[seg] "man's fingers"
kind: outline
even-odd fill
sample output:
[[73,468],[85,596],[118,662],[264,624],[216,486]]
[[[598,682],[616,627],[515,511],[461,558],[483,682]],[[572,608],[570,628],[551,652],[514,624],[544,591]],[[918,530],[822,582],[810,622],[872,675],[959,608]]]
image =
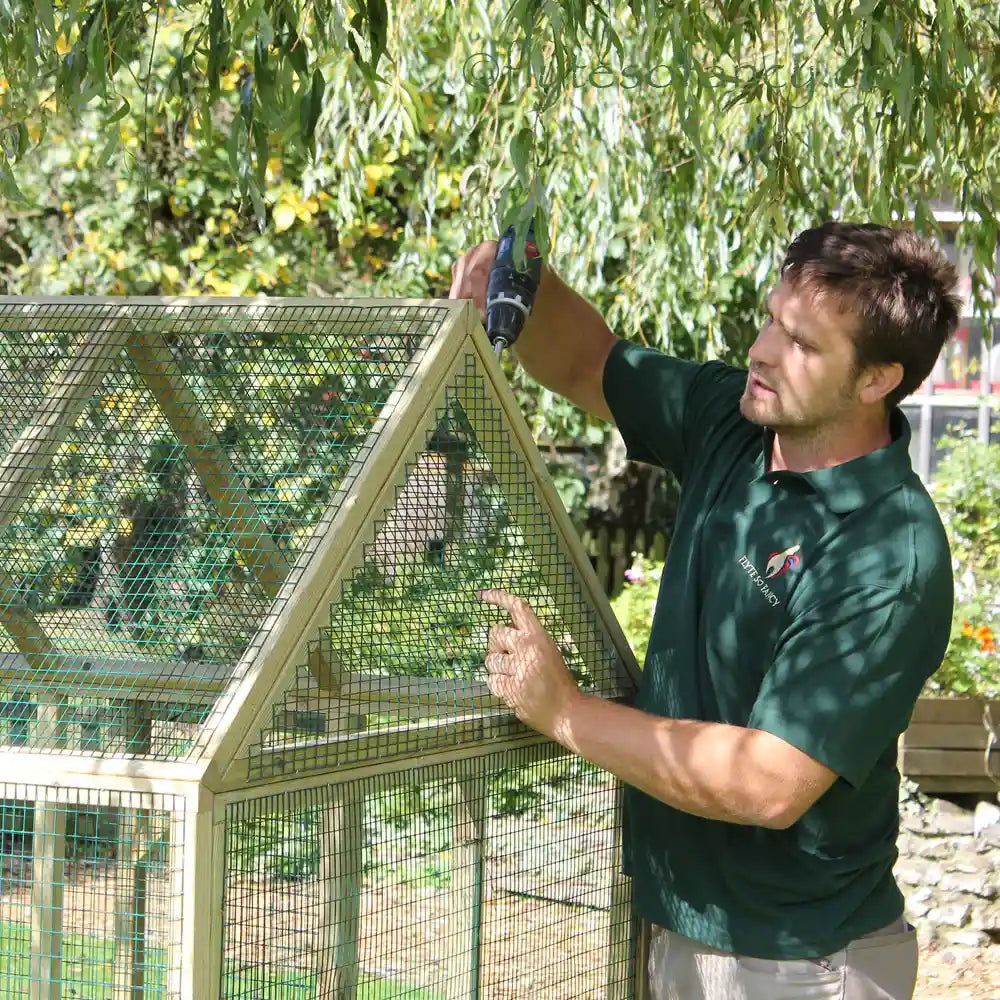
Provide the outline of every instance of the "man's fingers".
[[504,672],[504,662],[503,657],[508,654],[496,651],[491,651],[484,657],[484,664],[489,675],[498,674]]
[[461,287],[464,274],[466,257],[462,256],[452,265],[452,281],[449,292],[449,298],[454,299],[459,297],[458,293]]
[[491,651],[504,652],[509,652],[513,650],[521,633],[516,629],[504,624],[495,624],[490,628],[488,647]]
[[507,610],[515,627],[522,629],[540,628],[540,623],[527,602],[521,598],[501,590],[492,589],[477,592],[477,598],[503,608]]
[[499,698],[509,705],[509,687],[510,681],[507,675],[499,673],[490,673],[487,677],[487,685],[490,692],[493,696]]

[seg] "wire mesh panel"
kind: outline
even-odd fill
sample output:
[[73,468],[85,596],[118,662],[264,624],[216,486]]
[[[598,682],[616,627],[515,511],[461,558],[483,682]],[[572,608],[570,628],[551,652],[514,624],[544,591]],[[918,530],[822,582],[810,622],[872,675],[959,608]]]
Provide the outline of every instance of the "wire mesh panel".
[[[538,496],[536,476],[515,448],[503,410],[489,394],[477,358],[468,354],[460,364],[458,379],[446,387],[421,450],[407,461],[387,511],[373,512],[374,530],[357,567],[341,585],[339,599],[330,607],[328,624],[314,636],[306,660],[335,664],[342,681],[336,690],[322,690],[307,663],[301,663],[266,727],[248,749],[251,778],[324,768],[345,762],[401,755],[442,743],[476,741],[514,731],[520,725],[488,691],[483,664],[489,628],[507,615],[476,598],[477,590],[495,587],[525,597],[562,650],[571,671],[585,689],[611,695],[624,693],[618,654],[583,589],[579,575]],[[475,720],[487,715],[493,718],[488,734]]]
[[354,306],[258,300],[241,304],[175,304],[123,299],[118,303],[29,304],[0,301],[0,400],[6,419],[0,431],[0,740],[7,748],[184,758],[201,752],[197,732],[254,642],[283,581],[305,559],[351,465],[371,447],[371,431],[391,395],[413,378],[420,350],[450,315],[447,305]]
[[0,786],[0,844],[3,848],[0,880],[0,997],[171,1000],[180,996],[183,815],[183,802],[175,797],[141,793],[60,790],[50,787],[7,784]]
[[254,1000],[258,997],[321,1000],[344,997],[427,1000],[621,998],[631,995],[628,982],[629,905],[619,867],[619,816],[614,778],[573,757],[555,756],[552,745],[538,745],[472,759],[249,800],[225,808],[224,956],[222,996],[228,1000]]

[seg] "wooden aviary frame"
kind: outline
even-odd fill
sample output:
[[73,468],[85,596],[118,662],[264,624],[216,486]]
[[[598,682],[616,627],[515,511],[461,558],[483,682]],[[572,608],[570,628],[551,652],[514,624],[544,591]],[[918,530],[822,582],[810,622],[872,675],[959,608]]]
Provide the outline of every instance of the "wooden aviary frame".
[[[490,997],[515,987],[502,978],[497,899],[545,913],[598,914],[593,948],[579,968],[580,996],[634,997],[634,936],[628,882],[621,874],[618,786],[519,723],[488,691],[470,652],[482,646],[487,622],[460,591],[476,585],[539,586],[550,620],[594,690],[609,698],[630,698],[638,670],[470,303],[419,300],[0,298],[0,331],[11,347],[0,365],[0,395],[11,397],[12,428],[0,441],[0,522],[13,540],[0,549],[0,733],[5,771],[0,824],[26,888],[0,898],[7,954],[0,953],[0,989],[45,1000],[96,991],[119,1000],[237,998],[292,982],[320,997],[363,998],[374,978],[372,951],[417,931],[393,925],[386,878],[432,853],[447,859],[434,905],[445,928],[443,966],[415,957],[410,972],[428,997]],[[370,632],[379,649],[426,654],[410,668],[372,656],[360,670],[337,617],[355,597],[369,613],[401,616]],[[107,573],[131,606],[98,600],[101,581],[81,596],[81,569],[53,607],[63,552],[127,551]],[[551,937],[551,985],[531,995],[573,995],[563,915],[533,932]],[[212,610],[204,648],[233,648],[231,660],[174,650],[165,638],[199,626],[185,602]],[[401,795],[425,798],[424,832],[395,840],[384,814]],[[533,806],[507,810],[503,803],[540,790],[576,821],[533,821]],[[444,586],[420,627],[402,628],[426,578]],[[521,854],[519,841],[581,873],[546,882],[548,869]],[[274,902],[297,894],[297,926],[265,927]],[[322,461],[337,472],[300,486],[288,469]],[[35,572],[47,517],[56,523],[56,555]],[[197,580],[181,572],[201,549],[219,561]],[[158,475],[160,492],[135,499],[115,492],[124,482],[148,484]],[[295,457],[261,472],[256,456],[276,447]],[[449,620],[437,621],[447,591]]]

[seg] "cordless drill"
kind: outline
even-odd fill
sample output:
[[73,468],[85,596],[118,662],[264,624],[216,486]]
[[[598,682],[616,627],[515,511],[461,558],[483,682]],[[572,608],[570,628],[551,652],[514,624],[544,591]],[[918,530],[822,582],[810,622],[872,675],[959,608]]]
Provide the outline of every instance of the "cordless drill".
[[514,226],[509,226],[500,239],[494,263],[491,269],[486,298],[486,332],[497,356],[516,341],[532,308],[540,280],[542,261],[535,242],[532,221],[528,228],[525,252],[527,260],[527,271],[517,271],[513,260]]

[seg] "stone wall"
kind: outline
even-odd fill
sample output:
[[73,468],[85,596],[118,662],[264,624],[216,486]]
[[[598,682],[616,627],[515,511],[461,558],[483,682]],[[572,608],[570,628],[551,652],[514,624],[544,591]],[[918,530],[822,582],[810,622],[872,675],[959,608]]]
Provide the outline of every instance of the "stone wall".
[[901,782],[899,856],[894,872],[906,900],[906,918],[917,927],[919,943],[939,942],[946,945],[981,947],[992,943],[1000,948],[1000,805],[1000,794],[937,796],[918,793],[914,783],[904,778]]

